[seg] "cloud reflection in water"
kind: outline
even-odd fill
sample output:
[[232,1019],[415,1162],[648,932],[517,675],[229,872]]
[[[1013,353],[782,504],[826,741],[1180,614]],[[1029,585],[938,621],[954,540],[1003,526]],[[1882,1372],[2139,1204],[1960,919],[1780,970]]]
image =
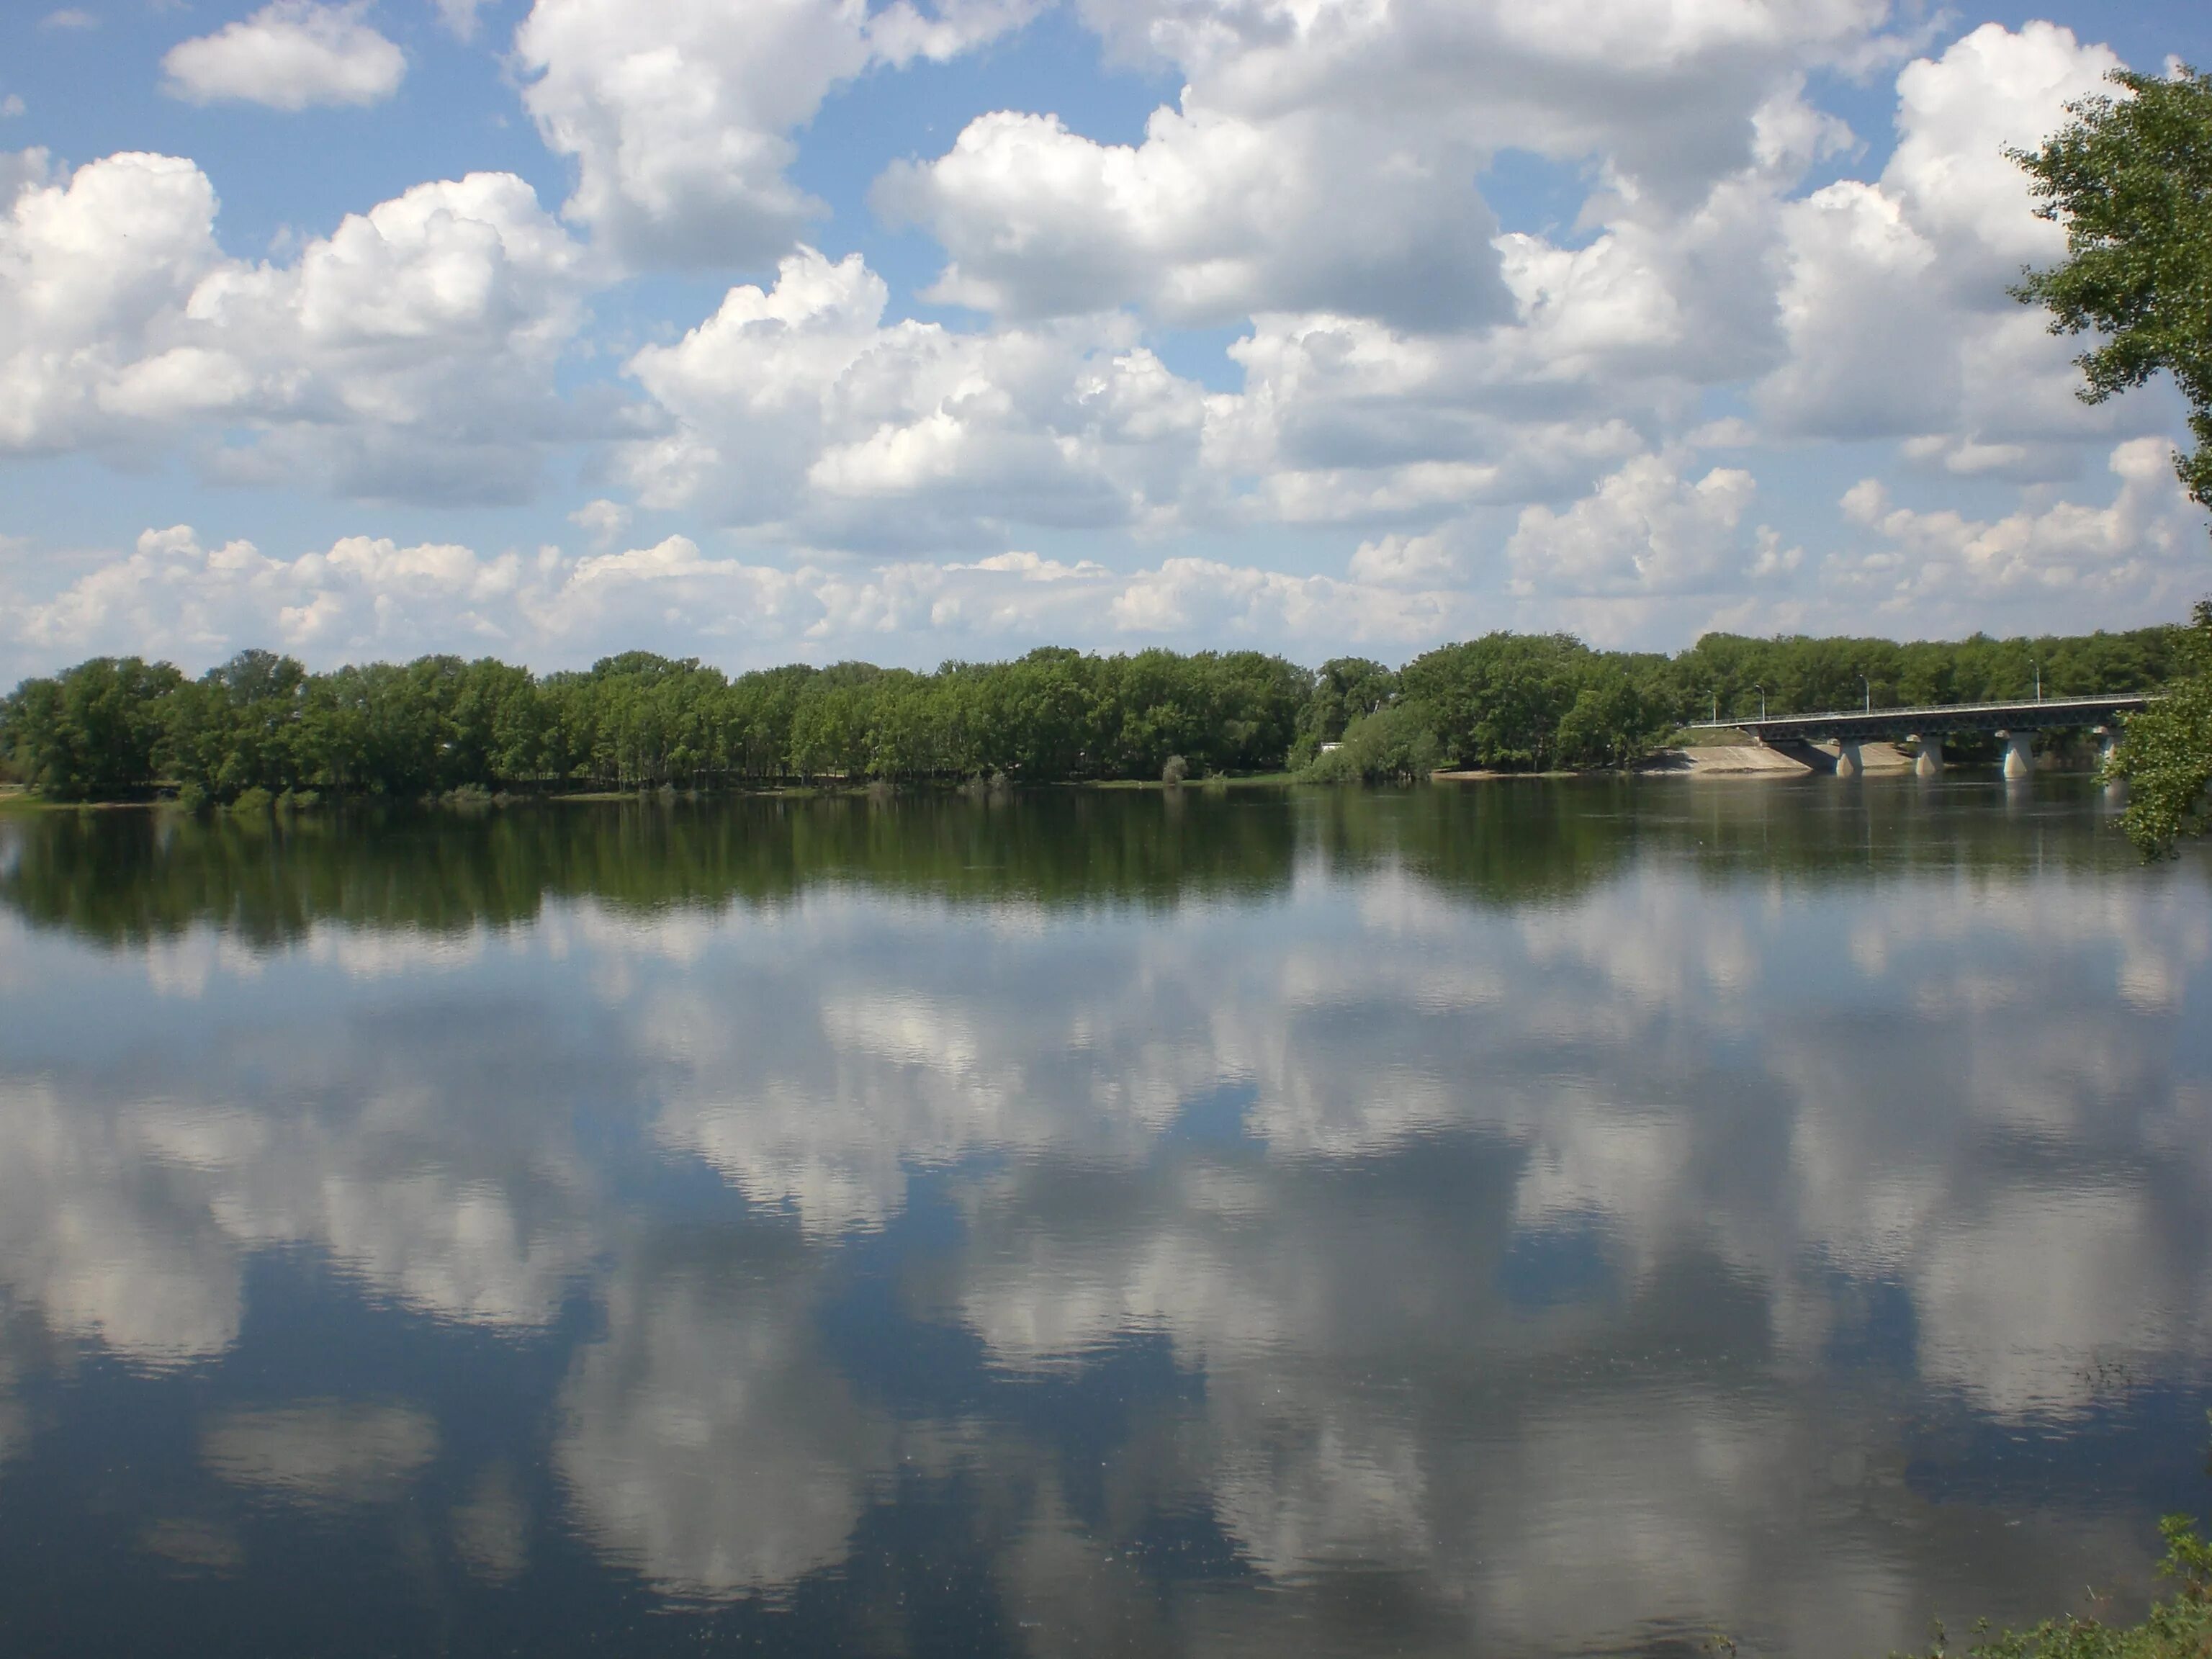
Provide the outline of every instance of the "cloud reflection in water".
[[[207,920],[131,945],[0,921],[7,956],[36,952],[50,971],[9,985],[0,1059],[0,1284],[18,1315],[88,1357],[216,1373],[249,1349],[250,1265],[273,1246],[318,1252],[377,1308],[549,1345],[545,1458],[564,1520],[603,1561],[684,1604],[795,1607],[803,1587],[842,1572],[856,1605],[879,1595],[854,1553],[931,1493],[1006,1613],[1046,1630],[1109,1624],[1154,1645],[1358,1646],[1331,1610],[1355,1583],[1389,1585],[1373,1635],[1425,1645],[1609,1646],[1722,1626],[1816,1653],[1910,1644],[1929,1608],[2047,1611],[2047,1583],[2140,1575],[2125,1495],[2020,1485],[2002,1551],[1978,1543],[1988,1508],[1926,1502],[1921,1467],[1984,1424],[2051,1432],[2126,1415],[2144,1391],[2203,1395],[2212,1308],[2209,1056],[2184,1039],[2212,961],[2212,896],[2200,874],[2098,863],[2087,818],[1964,830],[1898,808],[1897,840],[1869,864],[1841,837],[1759,860],[1663,825],[1532,867],[1451,816],[1519,809],[1450,801],[1200,807],[1284,815],[1235,879],[1044,898],[836,866],[779,890],[637,911],[600,892],[553,893],[452,933],[325,917],[250,948]],[[385,1399],[227,1407],[198,1430],[204,1467],[234,1488],[374,1504],[464,1441],[433,1402]],[[486,1463],[453,1495],[453,1546],[477,1581],[526,1594],[540,1564],[518,1478]],[[29,1358],[13,1357],[0,1435],[21,1443]],[[2069,856],[2036,860],[1996,836],[2057,837]],[[1767,801],[1739,809],[1771,836],[1792,809]]]

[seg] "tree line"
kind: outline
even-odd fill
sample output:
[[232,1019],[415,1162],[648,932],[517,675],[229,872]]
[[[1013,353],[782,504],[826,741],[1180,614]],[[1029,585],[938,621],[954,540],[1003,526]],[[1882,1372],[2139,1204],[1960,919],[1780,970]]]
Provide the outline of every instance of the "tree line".
[[465,791],[705,789],[802,782],[990,779],[1037,783],[1303,770],[1316,777],[1419,777],[1439,763],[1520,771],[1622,765],[1649,754],[1692,720],[1853,706],[1966,702],[2028,696],[2136,690],[2162,684],[2182,663],[2183,629],[2160,628],[2079,637],[1923,642],[1710,635],[1676,655],[1599,651],[1569,635],[1496,633],[1426,653],[1395,670],[1366,659],[1337,659],[1314,671],[1261,652],[1099,655],[1049,647],[1000,664],[950,662],[928,673],[850,662],[822,668],[796,665],[731,676],[697,660],[629,652],[579,671],[540,675],[495,659],[437,656],[313,673],[289,656],[249,650],[194,678],[170,664],[104,656],[21,684],[0,704],[0,760],[15,780],[54,799],[130,799],[173,787],[189,801],[307,793],[410,799]]

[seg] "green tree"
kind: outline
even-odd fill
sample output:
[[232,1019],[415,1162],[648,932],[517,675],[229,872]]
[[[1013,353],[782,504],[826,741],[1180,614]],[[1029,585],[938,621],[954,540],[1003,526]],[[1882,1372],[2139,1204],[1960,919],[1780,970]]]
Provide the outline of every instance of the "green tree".
[[131,658],[95,658],[50,679],[27,680],[0,708],[0,740],[15,772],[33,788],[59,800],[110,797],[143,788],[155,781],[169,703],[185,684],[175,667]]
[[1304,771],[1310,781],[1388,783],[1425,781],[1438,763],[1442,748],[1431,727],[1427,710],[1417,703],[1400,703],[1353,718],[1332,750],[1317,756]]
[[2118,70],[2108,77],[2126,96],[2096,95],[2069,105],[2069,123],[2037,150],[2008,152],[2031,175],[2038,216],[2063,225],[2069,257],[2055,268],[2027,273],[2014,296],[2050,308],[2053,332],[2075,335],[2095,331],[2104,341],[2076,359],[2087,379],[2079,396],[2094,404],[2167,371],[2188,403],[2196,448],[2178,457],[2178,470],[2197,501],[2212,507],[2212,77],[2184,66],[2171,78]]
[[2212,600],[2198,604],[2185,648],[2187,672],[2169,683],[2163,698],[2124,721],[2123,739],[2112,762],[2112,774],[2130,782],[2129,802],[2122,820],[2126,831],[2148,856],[2166,851],[2181,836],[2203,834],[2207,826],[2207,789],[2212,787]]
[[313,761],[303,750],[302,714],[308,697],[309,677],[304,665],[291,658],[261,650],[244,650],[163,702],[164,741],[161,758],[173,775],[227,801],[252,787],[278,793],[301,781]]
[[1441,647],[1408,663],[1399,678],[1402,695],[1425,706],[1447,756],[1465,765],[1542,770],[1554,763],[1559,724],[1580,694],[1595,653],[1579,641],[1567,635],[1522,635],[1497,632],[1470,641]]
[[[2027,271],[2014,297],[2049,307],[2054,333],[2101,335],[2102,342],[2076,359],[2086,380],[2078,395],[2093,404],[2167,372],[2185,398],[2194,447],[2177,454],[2177,470],[2195,500],[2212,507],[2212,77],[2183,65],[2169,78],[2118,70],[2108,77],[2124,95],[2100,94],[2068,106],[2069,123],[2036,150],[2009,152],[2030,174],[2039,216],[2062,223],[2067,234],[2068,258],[2052,269]],[[2212,668],[2198,647],[2199,659],[2160,707],[2128,722],[2115,769],[2135,786],[2125,825],[2139,844],[2154,852],[2206,827],[2202,794],[2212,769]],[[2208,611],[2199,607],[2197,633],[2206,630]]]
[[1556,734],[1557,756],[1565,764],[1580,767],[1625,765],[1655,752],[1675,722],[1666,708],[1626,672],[1599,677],[1585,685],[1560,721]]
[[1322,744],[1339,742],[1351,721],[1382,710],[1396,698],[1399,676],[1382,664],[1364,658],[1339,658],[1324,663],[1316,677],[1311,693],[1298,712],[1291,760],[1294,768],[1310,763]]
[[830,775],[854,777],[866,769],[872,699],[871,682],[836,678],[833,670],[816,678],[801,691],[793,711],[790,739],[790,766],[794,774],[807,781]]

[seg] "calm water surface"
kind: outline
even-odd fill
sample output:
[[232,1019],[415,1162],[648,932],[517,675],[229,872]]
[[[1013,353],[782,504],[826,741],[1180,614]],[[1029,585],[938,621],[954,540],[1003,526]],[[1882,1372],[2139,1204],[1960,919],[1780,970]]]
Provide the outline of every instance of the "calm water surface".
[[124,813],[0,817],[0,1649],[12,1654],[1366,1654],[1684,1652],[1723,1630],[1752,1651],[1871,1656],[1970,1622],[2078,1610],[2084,1585],[2139,1608],[2163,1510],[2212,1509],[2212,865],[2140,868],[2085,786],[1956,781],[1502,785],[1370,796],[1253,792],[542,808],[496,816],[252,829]]

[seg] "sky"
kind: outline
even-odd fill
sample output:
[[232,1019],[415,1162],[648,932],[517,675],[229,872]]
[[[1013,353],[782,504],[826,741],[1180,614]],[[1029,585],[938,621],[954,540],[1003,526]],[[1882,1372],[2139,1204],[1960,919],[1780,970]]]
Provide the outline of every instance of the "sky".
[[30,0],[0,15],[0,684],[101,653],[139,653],[198,671],[247,646],[287,650],[315,666],[450,651],[561,669],[639,647],[738,668],[851,658],[921,667],[1030,649],[1268,648],[1310,663],[1350,652],[1391,661],[1494,629],[1570,630],[1604,646],[1677,650],[1710,629],[1949,637],[2174,621],[2212,586],[2212,534],[2172,472],[2182,407],[2163,383],[2085,407],[2074,354],[2007,286],[2063,252],[2004,149],[2037,143],[2112,69],[2212,62],[2212,12],[2190,0],[1993,12],[1851,0]]

